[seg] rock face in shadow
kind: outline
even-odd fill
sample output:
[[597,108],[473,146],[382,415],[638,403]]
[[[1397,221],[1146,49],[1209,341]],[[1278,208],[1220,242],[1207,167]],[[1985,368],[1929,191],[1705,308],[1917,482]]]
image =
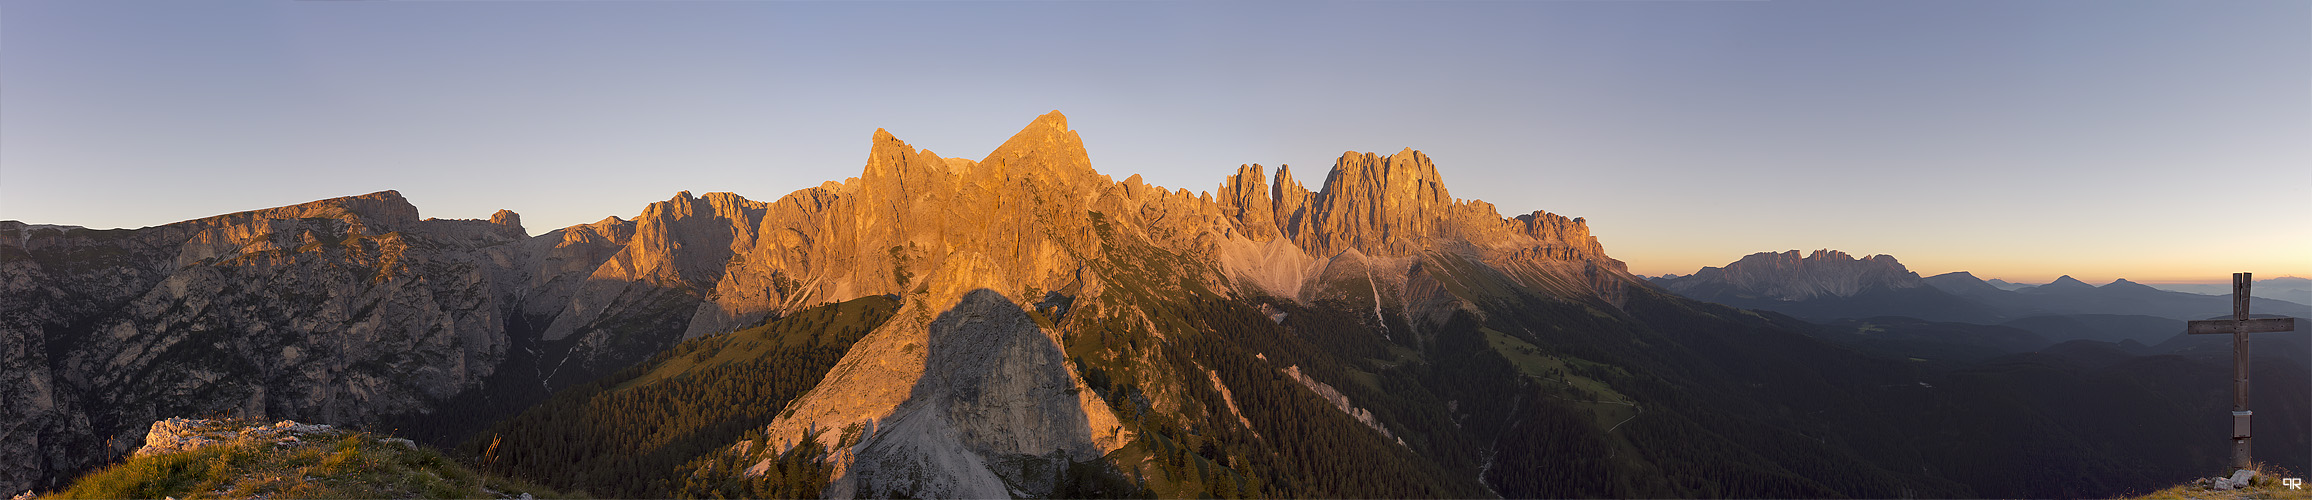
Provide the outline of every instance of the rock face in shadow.
[[387,191],[133,230],[93,230],[0,223],[0,347],[0,422],[0,489],[55,485],[56,473],[88,467],[137,448],[137,429],[163,416],[231,411],[248,416],[363,422],[385,413],[421,412],[494,374],[512,345],[504,331],[510,306],[504,291],[519,287],[518,242],[526,236],[509,211],[492,221],[425,219],[396,192]]
[[[1121,447],[1131,437],[1111,412],[1070,368],[1052,332],[1029,318],[1022,307],[994,289],[1009,283],[990,259],[968,253],[956,255],[925,278],[932,284],[916,295],[890,320],[858,341],[812,391],[792,402],[768,430],[773,442],[790,444],[813,438],[832,451],[837,491],[854,491],[863,496],[980,497],[996,477],[1041,493],[1034,485],[1051,480],[988,475],[992,462],[1006,464],[992,469],[1016,476],[1022,462],[1049,463],[1062,459],[1089,460]],[[872,456],[880,462],[859,470],[861,481],[847,475],[854,460]]]
[[[586,380],[659,350],[679,336],[737,242],[748,242],[760,205],[726,193],[694,199],[686,193],[646,208],[635,221],[612,218],[530,237],[513,211],[500,210],[488,220],[419,219],[418,210],[397,192],[387,191],[130,230],[98,230],[0,221],[0,401],[0,420],[13,423],[0,430],[0,490],[55,486],[63,474],[105,462],[137,447],[135,428],[169,415],[220,413],[366,424],[388,415],[423,415],[493,379],[513,380],[500,396],[541,398],[551,387]],[[517,373],[504,373],[511,360],[530,357]]]
[[1068,462],[1094,460],[1105,451],[1095,444],[1087,414],[1074,395],[1078,388],[1062,352],[1019,307],[995,291],[983,289],[970,292],[928,326],[925,367],[906,400],[856,447],[854,462],[830,492],[830,497],[995,498],[1049,492]]

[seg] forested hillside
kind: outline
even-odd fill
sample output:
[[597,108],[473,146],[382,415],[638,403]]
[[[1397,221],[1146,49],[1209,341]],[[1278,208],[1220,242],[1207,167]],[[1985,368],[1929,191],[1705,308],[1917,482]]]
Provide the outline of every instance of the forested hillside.
[[[756,327],[687,341],[613,375],[566,390],[468,441],[460,450],[475,455],[486,469],[526,477],[558,488],[609,497],[708,496],[712,493],[683,480],[712,450],[738,441],[768,422],[787,401],[816,385],[826,371],[860,336],[889,318],[897,303],[889,297],[874,296],[805,310]],[[793,454],[797,467],[778,469],[761,496],[811,496],[827,481],[825,470],[808,467],[820,459],[808,446]]]

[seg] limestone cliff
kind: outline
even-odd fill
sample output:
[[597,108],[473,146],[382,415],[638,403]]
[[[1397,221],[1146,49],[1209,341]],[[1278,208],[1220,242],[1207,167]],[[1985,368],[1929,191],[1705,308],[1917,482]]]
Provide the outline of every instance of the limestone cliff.
[[[1923,278],[1907,269],[1891,255],[1875,255],[1858,259],[1836,250],[1818,250],[1802,257],[1797,250],[1782,252],[1763,252],[1747,256],[1724,267],[1706,267],[1692,275],[1654,280],[1655,285],[1687,297],[1744,308],[1769,310],[1817,321],[1884,316],[1900,316],[1930,320],[1991,324],[2011,319],[2010,311],[1976,297],[1957,295],[1933,284],[1936,280],[1948,282],[1952,277]],[[1994,294],[2013,295],[1993,288]]]
[[498,211],[489,221],[426,219],[396,192],[387,191],[130,230],[97,230],[0,222],[0,396],[15,404],[0,405],[0,469],[0,487],[53,487],[61,473],[87,467],[136,447],[132,428],[166,415],[229,412],[256,417],[367,423],[387,415],[432,413],[458,394],[476,391],[513,358],[528,357],[537,369],[504,380],[531,380],[501,397],[529,398],[640,359],[677,338],[732,253],[732,242],[750,243],[760,207],[734,195],[687,196],[650,206],[634,222],[615,218],[529,237],[514,211]]
[[[1086,404],[1075,395],[1084,391],[1058,346],[1021,309],[996,292],[984,289],[969,292],[928,325],[916,329],[907,352],[922,352],[921,367],[900,376],[920,374],[888,417],[864,424],[859,444],[845,451],[854,462],[832,487],[829,497],[992,498],[1017,496],[1016,491],[1048,492],[1068,463],[1094,460],[1120,446],[1124,437],[1104,404]],[[1022,467],[1030,461],[1042,466]]]
[[508,349],[504,301],[496,291],[508,287],[523,230],[510,222],[417,219],[417,210],[393,191],[129,230],[41,228],[0,221],[0,330],[0,376],[9,379],[0,418],[11,423],[0,435],[0,483],[19,488],[133,449],[136,437],[105,439],[168,414],[225,411],[307,419],[365,421],[379,414],[420,411],[490,376]]
[[[1297,294],[1298,278],[1276,279],[1277,274],[1298,275],[1310,262],[1355,250],[1366,256],[1401,257],[1453,252],[1493,263],[1529,285],[1570,295],[1594,294],[1616,301],[1630,280],[1624,264],[1607,256],[1583,221],[1539,211],[1506,219],[1485,201],[1451,199],[1428,157],[1409,149],[1394,155],[1343,154],[1321,192],[1309,193],[1282,168],[1270,186],[1260,165],[1241,166],[1213,198],[1146,185],[1135,175],[1117,183],[1091,169],[1080,140],[1057,112],[1042,116],[981,162],[941,157],[877,130],[868,164],[860,177],[792,193],[772,206],[756,233],[764,239],[732,262],[688,330],[692,337],[748,324],[781,310],[868,295],[903,292],[924,270],[940,268],[948,255],[969,251],[993,258],[1015,285],[1004,293],[1024,301],[1026,290],[1054,291],[1077,283],[1081,262],[1104,257],[1091,227],[1098,222],[1167,250],[1195,255],[1241,255],[1211,262],[1234,277],[1237,285],[1289,297]],[[1283,247],[1265,244],[1276,237],[1288,240]]]
[[1795,301],[1818,297],[1851,297],[1866,290],[1916,288],[1927,286],[1920,276],[1908,270],[1892,256],[1876,255],[1857,259],[1843,252],[1824,249],[1802,257],[1796,249],[1779,253],[1763,252],[1750,255],[1724,267],[1705,267],[1693,275],[1661,282],[1666,288],[1683,293],[1705,287],[1720,286],[1774,299]]

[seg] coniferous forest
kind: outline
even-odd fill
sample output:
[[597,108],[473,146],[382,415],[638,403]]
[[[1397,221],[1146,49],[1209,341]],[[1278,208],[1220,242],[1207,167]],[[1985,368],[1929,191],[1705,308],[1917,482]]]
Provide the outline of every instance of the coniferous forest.
[[[785,402],[812,388],[857,339],[889,318],[897,303],[889,297],[875,296],[813,308],[748,329],[683,342],[643,362],[596,381],[560,391],[550,399],[469,439],[458,449],[476,457],[485,469],[532,479],[557,488],[607,497],[652,498],[691,497],[813,497],[828,480],[815,443],[777,452],[760,438],[760,428],[770,423]],[[739,482],[731,472],[736,460],[776,454],[780,459],[771,472]],[[713,455],[716,449],[752,438],[744,457]]]

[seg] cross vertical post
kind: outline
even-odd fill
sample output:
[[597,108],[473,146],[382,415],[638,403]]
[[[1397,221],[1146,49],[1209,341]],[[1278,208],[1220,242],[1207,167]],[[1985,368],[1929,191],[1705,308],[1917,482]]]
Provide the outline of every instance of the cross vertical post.
[[2233,333],[2235,362],[2234,367],[2234,405],[2233,412],[2235,423],[2233,442],[2233,462],[2235,468],[2245,469],[2251,466],[2251,428],[2252,411],[2248,408],[2249,390],[2250,357],[2249,330],[2246,323],[2249,318],[2250,288],[2252,284],[2251,273],[2241,272],[2233,274]]

